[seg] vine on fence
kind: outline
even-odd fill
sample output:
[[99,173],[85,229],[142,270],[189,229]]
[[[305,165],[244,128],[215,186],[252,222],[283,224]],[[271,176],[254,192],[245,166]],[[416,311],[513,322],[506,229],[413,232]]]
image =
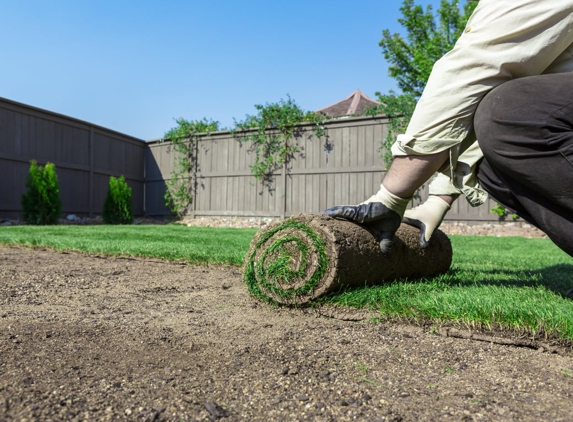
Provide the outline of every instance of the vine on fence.
[[169,139],[172,143],[171,147],[173,152],[177,153],[174,164],[174,169],[169,180],[166,182],[167,188],[164,197],[166,206],[174,213],[180,217],[184,215],[189,205],[193,199],[193,192],[195,181],[194,175],[196,171],[197,153],[197,142],[201,136],[210,134],[211,132],[219,130],[219,122],[206,119],[189,121],[181,117],[175,120],[178,125],[166,132],[162,141]]
[[388,120],[387,133],[386,137],[382,140],[379,150],[388,170],[393,160],[391,149],[396,140],[397,135],[405,132],[414,110],[416,104],[416,100],[414,96],[407,94],[402,94],[396,95],[394,91],[390,91],[389,95],[383,95],[376,91],[376,95],[381,104],[377,106],[365,109],[365,115],[372,116],[383,114]]
[[268,103],[264,105],[254,105],[258,112],[255,116],[247,115],[244,121],[235,121],[235,128],[230,132],[240,143],[251,143],[251,150],[255,155],[255,163],[250,166],[252,174],[266,187],[270,187],[273,177],[273,173],[283,165],[288,163],[300,150],[297,144],[289,144],[289,140],[302,134],[300,123],[313,123],[313,133],[318,138],[324,135],[325,131],[323,124],[327,117],[313,112],[306,112],[297,105],[288,95],[286,101],[281,99],[278,103]]
[[[501,204],[496,202],[496,207],[490,209],[490,212],[498,215],[499,220],[504,220],[509,214],[507,209],[502,205]],[[513,213],[510,216],[512,220],[516,221],[519,217],[517,214]]]

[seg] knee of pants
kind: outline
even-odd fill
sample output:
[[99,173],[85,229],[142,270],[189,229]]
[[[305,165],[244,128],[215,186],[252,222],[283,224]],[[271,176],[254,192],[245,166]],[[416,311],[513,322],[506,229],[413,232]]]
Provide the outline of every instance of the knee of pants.
[[485,156],[491,159],[495,157],[497,151],[503,148],[502,143],[508,139],[512,132],[515,134],[514,129],[506,122],[513,121],[513,117],[509,115],[514,108],[515,100],[514,96],[515,88],[512,86],[514,81],[509,81],[495,88],[484,97],[478,106],[474,118],[474,124],[477,140]]

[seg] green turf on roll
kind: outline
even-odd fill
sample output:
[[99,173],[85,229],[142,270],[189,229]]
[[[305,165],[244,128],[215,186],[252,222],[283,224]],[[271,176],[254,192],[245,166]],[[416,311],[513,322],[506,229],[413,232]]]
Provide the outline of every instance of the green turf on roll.
[[290,305],[306,304],[326,293],[345,287],[378,284],[399,278],[410,277],[431,276],[448,270],[451,264],[452,252],[449,240],[442,232],[436,232],[428,248],[422,250],[419,246],[419,230],[403,225],[397,233],[391,255],[385,258],[380,251],[377,239],[378,233],[376,227],[359,225],[348,221],[335,219],[319,214],[299,214],[284,222],[277,223],[259,231],[253,240],[245,264],[245,282],[251,294],[259,298],[275,303]]

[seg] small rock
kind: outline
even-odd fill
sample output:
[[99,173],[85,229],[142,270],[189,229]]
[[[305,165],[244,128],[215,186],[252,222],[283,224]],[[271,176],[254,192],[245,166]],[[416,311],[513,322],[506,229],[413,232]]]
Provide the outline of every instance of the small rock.
[[73,214],[71,214],[66,217],[66,219],[69,221],[75,221],[80,219],[75,215]]
[[220,406],[217,403],[213,402],[206,402],[204,406],[214,419],[216,419],[221,418],[226,416],[226,411]]
[[309,398],[305,395],[297,395],[296,398],[298,401],[304,402],[309,400]]
[[270,402],[271,405],[275,405],[281,403],[284,399],[284,397],[279,395],[280,396],[278,396]]

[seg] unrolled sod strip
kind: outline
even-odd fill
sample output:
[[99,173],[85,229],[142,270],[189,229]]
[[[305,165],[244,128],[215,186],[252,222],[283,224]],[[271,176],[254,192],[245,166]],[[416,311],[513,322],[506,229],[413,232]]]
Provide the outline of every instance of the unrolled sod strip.
[[306,304],[325,294],[342,288],[381,284],[395,279],[429,277],[445,272],[451,267],[452,249],[447,235],[437,229],[428,247],[422,250],[419,245],[420,230],[403,224],[396,234],[392,251],[388,257],[382,255],[377,239],[379,233],[374,225],[365,226],[344,220],[335,219],[319,214],[298,214],[283,222],[276,223],[259,231],[252,241],[245,263],[245,282],[254,296],[276,303],[288,305],[299,305]]

